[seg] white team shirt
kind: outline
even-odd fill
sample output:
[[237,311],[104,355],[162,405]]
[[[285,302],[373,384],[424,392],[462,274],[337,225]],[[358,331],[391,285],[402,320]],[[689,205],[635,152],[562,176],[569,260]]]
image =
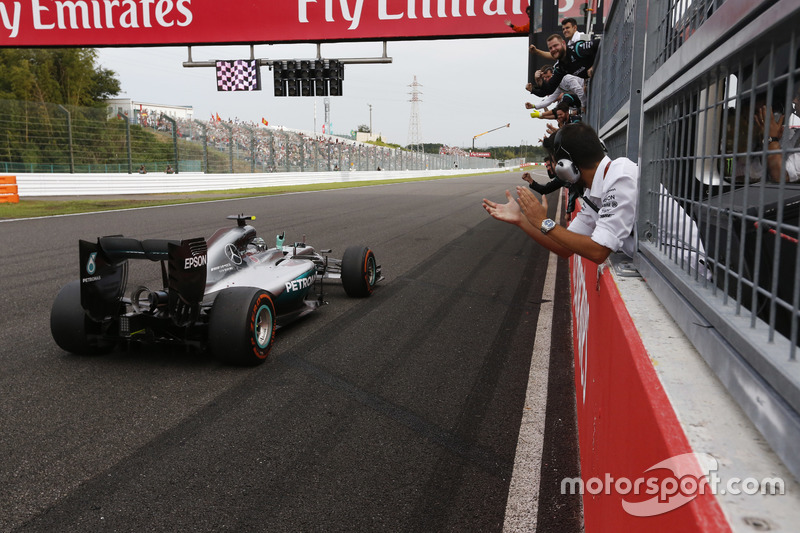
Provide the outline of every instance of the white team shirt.
[[800,180],[800,151],[796,151],[800,146],[800,128],[794,127],[786,127],[780,143],[781,148],[788,150],[785,163],[785,171],[788,175],[788,182],[794,182]]
[[579,41],[588,41],[589,39],[588,35],[586,34],[576,30],[573,35],[568,44],[574,44],[578,42]]
[[689,270],[693,276],[696,270],[701,277],[711,280],[712,275],[705,265],[705,250],[700,235],[699,229],[694,221],[667,190],[663,184],[659,184],[658,215],[657,235],[660,246],[664,253],[682,267],[688,262]]
[[590,236],[593,241],[614,251],[621,251],[632,258],[635,252],[635,240],[632,233],[634,226],[638,196],[638,166],[626,157],[613,160],[605,156],[598,166],[590,189],[583,194],[599,208],[599,212],[595,212],[590,206],[584,205],[567,229],[579,234]]
[[537,109],[543,109],[559,99],[562,94],[567,93],[573,93],[577,95],[584,106],[584,81],[580,78],[574,75],[566,74],[563,78],[555,92],[554,92],[538,104],[533,105]]

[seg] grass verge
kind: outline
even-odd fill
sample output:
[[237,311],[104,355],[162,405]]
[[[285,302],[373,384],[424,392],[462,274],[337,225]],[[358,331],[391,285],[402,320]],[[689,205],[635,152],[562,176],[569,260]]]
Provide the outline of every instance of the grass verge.
[[144,197],[138,194],[136,198],[110,198],[106,196],[99,198],[86,197],[42,200],[35,197],[21,198],[19,203],[0,203],[0,220],[27,218],[84,213],[112,210],[202,202],[206,201],[274,195],[296,192],[316,191],[389,184],[443,179],[500,173],[495,171],[455,176],[436,176],[417,178],[300,185],[228,190],[220,190],[180,193],[151,194]]

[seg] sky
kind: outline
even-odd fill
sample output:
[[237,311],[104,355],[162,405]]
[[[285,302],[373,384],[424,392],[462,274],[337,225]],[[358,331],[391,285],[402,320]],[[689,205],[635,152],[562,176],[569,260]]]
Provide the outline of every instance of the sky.
[[[387,44],[387,54],[393,61],[388,64],[346,64],[342,96],[330,97],[332,130],[336,133],[347,133],[361,125],[369,125],[371,104],[372,130],[387,142],[405,145],[409,143],[412,83],[415,76],[420,85],[419,126],[421,141],[470,148],[474,136],[498,128],[473,140],[476,149],[497,146],[539,145],[545,131],[545,121],[531,118],[523,104],[539,100],[524,89],[527,79],[527,39],[523,37],[418,41],[392,41]],[[195,119],[205,120],[218,113],[222,119],[238,119],[260,123],[263,117],[272,125],[320,133],[324,120],[323,97],[274,97],[271,69],[261,66],[262,90],[257,92],[217,92],[214,68],[185,68],[181,64],[188,60],[188,47],[179,47],[99,48],[99,64],[117,73],[122,92],[119,96],[150,103],[193,106]],[[383,42],[323,43],[321,56],[326,59],[380,57],[383,53]],[[255,58],[276,60],[316,58],[317,49],[315,44],[255,45]],[[193,46],[191,51],[194,62],[250,58],[250,46],[232,45],[228,46]]]

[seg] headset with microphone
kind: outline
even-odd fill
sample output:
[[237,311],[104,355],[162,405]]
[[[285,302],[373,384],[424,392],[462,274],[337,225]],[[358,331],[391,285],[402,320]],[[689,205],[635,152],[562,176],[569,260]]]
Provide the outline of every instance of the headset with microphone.
[[559,159],[555,166],[555,173],[561,180],[571,184],[577,183],[580,178],[580,171],[576,164],[572,160],[572,156],[561,144],[562,131],[560,128],[554,137],[554,146],[556,157],[558,157],[558,154],[563,151],[569,157]]

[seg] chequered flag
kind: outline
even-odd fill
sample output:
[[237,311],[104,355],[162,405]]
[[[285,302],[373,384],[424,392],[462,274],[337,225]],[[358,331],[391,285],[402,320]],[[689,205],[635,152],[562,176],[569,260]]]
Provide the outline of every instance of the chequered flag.
[[252,91],[261,90],[260,75],[260,71],[257,59],[245,60],[216,61],[216,69],[217,85],[218,91]]

